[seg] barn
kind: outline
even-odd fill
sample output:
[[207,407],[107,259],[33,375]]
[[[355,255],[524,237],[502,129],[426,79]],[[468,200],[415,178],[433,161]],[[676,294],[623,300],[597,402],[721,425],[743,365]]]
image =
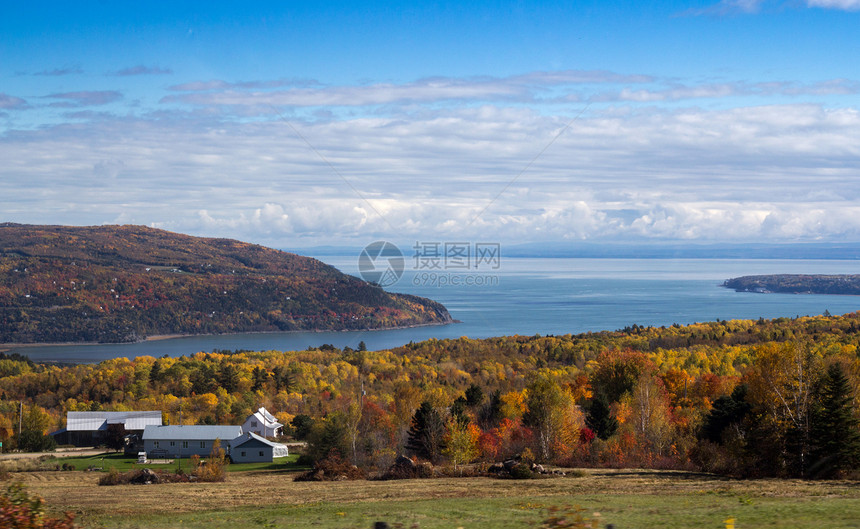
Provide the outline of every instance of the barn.
[[160,426],[162,422],[162,411],[127,411],[123,412],[107,411],[71,411],[67,413],[66,428],[50,433],[59,445],[90,446],[98,446],[104,443],[109,429],[118,428],[125,435],[141,435],[147,426]]

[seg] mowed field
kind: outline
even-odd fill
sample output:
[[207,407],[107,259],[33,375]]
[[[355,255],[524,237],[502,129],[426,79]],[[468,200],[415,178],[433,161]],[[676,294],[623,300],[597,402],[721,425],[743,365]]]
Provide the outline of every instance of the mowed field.
[[271,471],[230,473],[225,483],[144,485],[98,487],[99,472],[33,472],[15,475],[33,491],[42,496],[52,511],[71,510],[83,527],[159,528],[164,527],[219,528],[224,527],[371,528],[376,520],[406,528],[515,528],[540,527],[551,506],[580,508],[583,519],[599,519],[600,528],[611,523],[617,528],[725,528],[727,519],[733,519],[736,528],[786,527],[795,528],[860,528],[860,482],[814,482],[790,480],[730,480],[708,475],[677,472],[633,470],[588,470],[585,476],[527,480],[508,480],[484,478],[456,478],[392,481],[293,482],[294,473]]

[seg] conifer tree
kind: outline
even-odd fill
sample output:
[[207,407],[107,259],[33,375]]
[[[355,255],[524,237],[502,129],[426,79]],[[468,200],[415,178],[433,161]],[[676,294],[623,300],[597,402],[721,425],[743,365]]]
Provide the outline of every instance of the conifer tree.
[[618,423],[615,417],[613,417],[611,411],[607,397],[601,392],[596,394],[589,407],[586,416],[586,424],[595,434],[600,439],[605,440],[612,436],[617,429]]
[[811,454],[812,463],[808,473],[814,477],[833,477],[842,472],[860,467],[860,423],[854,413],[853,409],[851,384],[838,363],[834,363],[829,366],[821,387],[818,401],[813,410],[811,436],[814,447]]
[[438,461],[444,447],[445,424],[439,412],[429,401],[424,401],[413,415],[411,428],[408,433],[408,440],[406,448],[417,456],[428,460],[434,463]]

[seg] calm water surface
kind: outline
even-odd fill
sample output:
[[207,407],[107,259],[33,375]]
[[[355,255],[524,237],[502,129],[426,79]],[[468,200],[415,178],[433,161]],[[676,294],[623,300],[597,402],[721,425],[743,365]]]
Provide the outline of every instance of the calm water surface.
[[[789,273],[820,274],[860,274],[860,262],[830,260],[609,259],[541,258],[509,258],[503,260],[498,270],[473,276],[481,285],[434,285],[408,268],[413,265],[407,261],[407,269],[400,281],[386,290],[423,296],[442,302],[460,324],[380,331],[275,333],[187,337],[133,344],[23,347],[12,351],[29,355],[34,361],[95,362],[114,357],[159,356],[178,356],[217,349],[278,350],[298,350],[327,343],[340,347],[357,347],[361,340],[371,349],[382,349],[431,338],[453,338],[463,336],[478,338],[505,335],[563,334],[622,328],[634,324],[657,326],[736,318],[749,319],[821,314],[826,310],[838,314],[860,310],[860,296],[844,296],[737,293],[719,286],[725,279],[745,275]],[[320,258],[349,274],[358,275],[357,259],[353,256]]]

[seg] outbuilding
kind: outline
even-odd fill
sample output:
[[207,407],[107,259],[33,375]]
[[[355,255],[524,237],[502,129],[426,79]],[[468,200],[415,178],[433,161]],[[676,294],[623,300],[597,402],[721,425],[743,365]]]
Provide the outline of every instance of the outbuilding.
[[272,442],[252,432],[247,432],[230,442],[230,458],[235,463],[266,462],[272,462],[274,457],[283,457],[288,455],[288,451],[286,445]]

